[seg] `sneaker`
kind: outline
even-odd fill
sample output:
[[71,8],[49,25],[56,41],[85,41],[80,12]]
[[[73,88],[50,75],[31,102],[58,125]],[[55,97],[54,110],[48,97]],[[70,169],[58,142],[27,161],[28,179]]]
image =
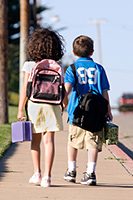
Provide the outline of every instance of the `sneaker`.
[[41,174],[37,172],[35,173],[34,173],[32,177],[29,179],[29,183],[37,185],[40,185],[41,181]]
[[51,185],[51,177],[46,176],[42,178],[41,183],[41,187],[50,187]]
[[66,180],[66,181],[75,183],[76,181],[76,171],[72,171],[70,172],[67,170],[64,176],[64,180]]
[[84,176],[81,180],[81,184],[88,185],[96,185],[96,176],[94,172],[90,174],[86,174],[88,173],[86,172],[85,171]]

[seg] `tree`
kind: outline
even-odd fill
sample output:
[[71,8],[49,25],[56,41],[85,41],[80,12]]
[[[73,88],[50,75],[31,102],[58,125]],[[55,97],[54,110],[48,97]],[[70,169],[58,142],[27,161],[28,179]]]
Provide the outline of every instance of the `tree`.
[[[12,0],[8,1],[8,28],[9,32],[8,37],[8,45],[9,54],[8,67],[8,75],[9,73],[8,80],[8,89],[9,91],[18,92],[19,88],[19,48],[20,32],[20,0]],[[45,6],[41,6],[35,2],[37,1],[35,0],[22,0],[21,3],[25,4],[26,3],[30,1],[28,13],[29,15],[29,29],[31,32],[35,28],[37,23],[36,20],[36,13],[38,16],[41,12],[50,9]],[[23,63],[22,59],[20,62]]]
[[[19,40],[20,34],[19,36],[20,30],[20,0],[12,0],[8,1],[8,31],[9,29],[8,40],[9,44],[19,44]],[[36,4],[36,0],[27,0],[26,1],[30,2],[29,4],[29,8],[28,12],[30,20],[30,28],[33,27],[34,29],[36,22],[36,18],[35,14],[39,15],[44,11],[49,9],[51,9],[45,6],[40,6],[37,2]],[[25,4],[25,0],[23,0],[22,2]]]
[[20,16],[19,17],[20,9],[19,0],[10,0],[12,1],[8,1],[8,31],[9,29],[8,34],[8,43],[10,44],[15,43],[15,44],[19,43],[19,33],[18,35],[20,27],[19,21],[21,20],[19,20]]
[[7,56],[7,47],[8,43],[7,20],[7,0],[0,0],[0,34],[0,86],[1,90],[0,95],[0,124],[7,123],[8,121],[8,113],[7,90]]
[[9,51],[8,60],[8,91],[17,92],[18,92],[19,80],[19,75],[18,77],[19,71],[19,36],[20,22],[19,24],[20,18],[20,11],[19,0],[10,0],[12,1],[8,1],[8,53]]

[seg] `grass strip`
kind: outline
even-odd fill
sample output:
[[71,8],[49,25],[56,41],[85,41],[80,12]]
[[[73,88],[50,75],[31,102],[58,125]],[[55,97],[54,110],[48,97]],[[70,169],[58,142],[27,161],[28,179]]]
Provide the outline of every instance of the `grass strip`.
[[8,124],[4,124],[0,125],[0,157],[2,157],[4,153],[9,147],[11,144],[11,122],[16,121],[17,111],[17,107],[13,106],[9,106],[9,122]]

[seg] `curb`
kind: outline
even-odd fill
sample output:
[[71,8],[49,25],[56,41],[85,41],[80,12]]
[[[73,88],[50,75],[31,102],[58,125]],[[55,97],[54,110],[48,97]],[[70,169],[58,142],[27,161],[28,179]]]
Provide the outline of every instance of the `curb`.
[[116,145],[110,145],[106,146],[106,147],[116,159],[117,160],[119,161],[122,166],[126,169],[129,174],[133,176],[133,159],[129,157],[126,153],[127,152],[125,152]]

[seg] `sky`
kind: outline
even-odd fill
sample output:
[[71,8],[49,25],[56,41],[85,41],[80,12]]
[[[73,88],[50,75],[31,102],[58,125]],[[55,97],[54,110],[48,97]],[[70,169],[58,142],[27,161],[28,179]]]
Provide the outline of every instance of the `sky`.
[[49,11],[45,11],[43,17],[42,23],[45,24],[46,23],[52,25],[54,29],[59,30],[59,33],[64,37],[66,49],[65,58],[69,58],[72,53],[72,43],[74,39],[78,36],[82,34],[86,35],[90,37],[94,40],[94,53],[92,57],[95,62],[102,64],[105,70],[110,83],[110,89],[109,93],[111,105],[116,107],[118,104],[118,100],[121,95],[126,92],[133,92],[133,0],[82,0],[83,1],[73,0],[62,1],[60,0],[40,0],[44,5],[51,8]]

